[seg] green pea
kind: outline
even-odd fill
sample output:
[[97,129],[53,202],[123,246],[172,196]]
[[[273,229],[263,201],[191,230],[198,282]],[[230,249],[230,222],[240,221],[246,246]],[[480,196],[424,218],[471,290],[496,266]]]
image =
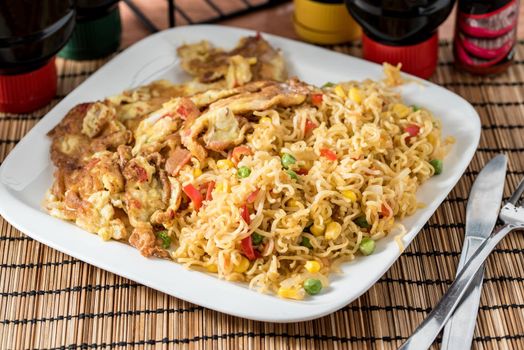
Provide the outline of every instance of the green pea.
[[323,84],[321,88],[333,87],[335,84],[331,82],[325,82],[327,83]]
[[238,168],[237,174],[239,178],[246,178],[251,174],[251,170],[246,166],[242,166]]
[[433,167],[434,169],[434,173],[435,175],[439,175],[442,173],[443,169],[443,164],[442,160],[438,159],[434,159],[429,162]]
[[282,156],[281,163],[283,167],[287,169],[289,166],[296,163],[296,159],[291,154],[285,153]]
[[306,247],[310,249],[313,249],[313,247],[310,242],[310,239],[308,237],[302,236],[302,239],[300,245]]
[[322,284],[320,280],[315,278],[309,278],[305,280],[303,285],[306,292],[310,295],[315,295],[319,293],[322,289]]
[[366,237],[364,237],[361,241],[359,248],[359,251],[364,255],[369,255],[373,253],[375,249],[375,241],[370,238]]
[[411,105],[411,107],[414,113],[415,112],[416,112],[420,110],[420,109],[421,108],[416,105]]
[[260,233],[254,232],[253,233],[251,236],[253,246],[254,245],[258,245],[263,242],[264,236],[259,234]]
[[368,228],[372,226],[367,222],[367,221],[365,216],[363,215],[358,217],[353,221],[360,227],[363,228]]
[[171,243],[171,238],[168,234],[166,230],[162,230],[164,231],[159,231],[156,233],[158,238],[161,239],[162,243],[162,247],[165,249],[167,249],[170,247]]
[[288,170],[286,171],[291,178],[291,179],[296,180],[298,180],[298,175],[292,170]]

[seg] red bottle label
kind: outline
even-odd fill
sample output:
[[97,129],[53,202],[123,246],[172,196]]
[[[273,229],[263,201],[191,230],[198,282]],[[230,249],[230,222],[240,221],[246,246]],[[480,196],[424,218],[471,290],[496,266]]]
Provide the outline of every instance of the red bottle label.
[[478,68],[491,67],[503,62],[511,60],[514,54],[518,16],[518,12],[519,0],[512,0],[502,7],[494,11],[481,14],[471,14],[458,11],[457,19],[455,40],[454,42],[456,59],[465,65]]

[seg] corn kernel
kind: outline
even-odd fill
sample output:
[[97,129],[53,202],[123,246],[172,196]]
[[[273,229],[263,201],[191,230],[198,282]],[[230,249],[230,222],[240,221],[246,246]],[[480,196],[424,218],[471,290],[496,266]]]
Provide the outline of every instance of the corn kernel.
[[346,98],[346,94],[342,86],[341,85],[337,85],[334,89],[334,91],[336,94],[338,96],[344,99]]
[[320,263],[314,260],[310,260],[305,263],[305,268],[308,272],[312,273],[316,273],[320,271],[321,265],[320,267]]
[[239,264],[234,266],[233,270],[238,273],[242,273],[248,270],[250,263],[248,259],[244,257],[242,257],[239,263]]
[[298,207],[300,206],[300,202],[295,199],[290,199],[287,203],[288,206],[293,207]]
[[408,116],[412,110],[407,106],[403,104],[399,103],[398,103],[393,106],[393,112],[397,114],[400,118],[404,118]]
[[297,289],[293,288],[288,288],[280,287],[278,290],[278,296],[285,298],[291,299],[302,300],[304,297],[303,293],[299,293]]
[[310,230],[315,236],[319,236],[323,234],[325,229],[324,225],[319,225],[315,224],[311,226]]
[[427,137],[429,142],[433,145],[435,145],[437,140],[436,135],[435,137],[434,133],[429,133]]
[[231,168],[234,167],[234,163],[231,160],[227,159],[222,159],[217,161],[217,166],[219,169],[226,170]]
[[325,231],[325,235],[326,239],[333,240],[337,239],[341,233],[342,229],[341,225],[337,222],[330,222],[327,226]]
[[360,104],[362,101],[363,100],[361,91],[360,90],[360,89],[353,87],[352,86],[349,90],[349,96],[351,100],[358,104]]
[[357,198],[356,194],[353,191],[349,190],[345,190],[341,192],[343,196],[347,199],[352,202],[356,202]]
[[202,175],[202,170],[200,168],[196,168],[193,170],[193,174],[194,178],[196,178]]
[[260,123],[271,124],[272,124],[272,119],[268,117],[264,117],[260,119]]
[[207,265],[206,266],[206,267],[209,272],[216,273],[218,272],[218,266],[216,264],[212,263]]

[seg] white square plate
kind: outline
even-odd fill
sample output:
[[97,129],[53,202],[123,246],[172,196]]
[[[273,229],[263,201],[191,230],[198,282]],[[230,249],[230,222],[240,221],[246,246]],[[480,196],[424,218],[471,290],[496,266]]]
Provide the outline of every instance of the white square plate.
[[[277,322],[301,321],[316,318],[338,310],[360,296],[378,280],[398,258],[401,252],[391,236],[378,241],[376,252],[371,256],[359,258],[343,267],[344,275],[331,277],[332,285],[321,294],[303,301],[289,301],[248,289],[245,285],[227,282],[201,272],[186,270],[180,265],[169,261],[142,257],[136,249],[118,242],[103,242],[97,235],[91,234],[71,224],[49,216],[40,208],[45,192],[52,182],[53,166],[49,157],[50,141],[45,134],[58,123],[71,108],[82,102],[93,101],[160,78],[178,82],[188,79],[178,66],[176,49],[179,45],[205,39],[220,47],[232,48],[241,36],[254,35],[252,31],[209,25],[179,27],[155,34],[137,43],[114,58],[73,91],[45,116],[18,144],[5,160],[0,168],[0,214],[15,227],[40,242],[86,262],[187,301],[226,313],[250,319]],[[400,88],[407,103],[419,105],[429,109],[442,121],[444,135],[453,135],[457,141],[444,162],[444,173],[434,177],[421,187],[417,198],[428,205],[403,221],[408,231],[403,242],[408,245],[448,194],[464,172],[475,152],[480,136],[480,119],[469,103],[452,92],[426,81],[411,77],[421,83],[410,83]],[[359,80],[369,78],[378,80],[383,78],[382,67],[366,61],[310,45],[271,35],[263,35],[271,44],[283,51],[291,75],[296,75],[307,82],[319,85],[329,81]]]

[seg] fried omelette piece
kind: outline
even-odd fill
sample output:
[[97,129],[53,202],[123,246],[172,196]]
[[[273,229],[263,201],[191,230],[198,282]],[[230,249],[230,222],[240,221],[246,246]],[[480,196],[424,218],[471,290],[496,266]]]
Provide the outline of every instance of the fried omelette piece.
[[205,40],[195,44],[183,45],[176,50],[181,60],[181,65],[183,69],[203,83],[211,83],[225,78],[229,88],[241,85],[250,81],[265,80],[273,80],[284,81],[287,77],[284,60],[280,51],[275,49],[264,39],[259,35],[242,38],[234,49],[227,52],[214,47]]
[[[206,149],[214,151],[221,151],[243,142],[245,132],[250,123],[242,116],[253,112],[278,107],[288,107],[302,104],[306,99],[310,91],[307,85],[296,79],[291,79],[285,82],[268,81],[253,83],[258,89],[238,89],[232,94],[210,103],[207,110],[199,117],[194,120],[186,120],[180,133],[182,144],[198,159],[203,162],[207,156]],[[193,100],[199,100],[199,96],[193,96]],[[203,144],[198,138],[202,135]]]

